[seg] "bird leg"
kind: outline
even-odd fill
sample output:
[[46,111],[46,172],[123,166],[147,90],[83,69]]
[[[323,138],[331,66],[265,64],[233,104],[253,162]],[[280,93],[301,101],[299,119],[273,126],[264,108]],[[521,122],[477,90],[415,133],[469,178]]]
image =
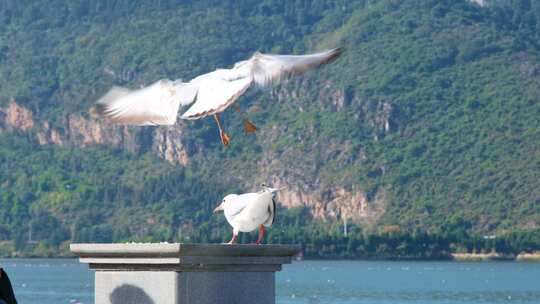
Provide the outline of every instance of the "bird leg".
[[236,243],[237,241],[237,239],[238,235],[233,232],[233,234],[232,238],[227,244],[231,245]]
[[257,128],[252,122],[245,118],[244,119],[244,130],[246,134],[248,134],[256,132]]
[[[243,118],[244,130],[246,134],[248,134],[256,132],[257,128],[254,123],[247,119],[244,114],[241,114],[242,118]],[[239,106],[237,104],[235,107],[235,111],[239,113],[241,113],[241,110]]]
[[259,228],[259,236],[257,241],[256,242],[257,245],[260,245],[262,243],[264,236],[265,232],[265,228],[264,225],[261,224]]
[[213,116],[218,126],[220,132],[220,136],[222,144],[226,146],[228,146],[230,142],[230,138],[224,131],[221,125],[219,114],[214,114]]

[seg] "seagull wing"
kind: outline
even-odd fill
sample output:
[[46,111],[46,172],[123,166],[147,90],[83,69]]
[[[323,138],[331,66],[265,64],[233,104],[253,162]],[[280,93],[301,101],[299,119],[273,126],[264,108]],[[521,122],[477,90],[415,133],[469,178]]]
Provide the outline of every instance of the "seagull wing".
[[336,59],[342,52],[341,47],[326,51],[308,55],[276,55],[256,53],[248,60],[238,62],[232,69],[218,69],[215,71],[201,75],[191,80],[190,83],[198,87],[198,91],[195,102],[186,112],[182,114],[181,118],[194,120],[221,112],[237,100],[249,87],[253,81],[260,85],[265,86],[278,81],[291,75],[296,75],[330,62]]
[[187,105],[193,101],[197,93],[198,87],[190,83],[183,83],[180,81],[160,80],[150,86],[136,90],[131,90],[126,88],[114,87],[95,104],[94,111],[99,116],[105,118],[110,122],[118,124],[141,125],[173,125],[176,121],[177,113],[180,105]]
[[254,202],[258,198],[258,194],[256,193],[244,193],[246,194],[237,195],[234,199],[231,204],[227,206],[227,210],[225,210],[225,211],[229,217],[233,218],[240,214],[250,203]]
[[[183,119],[190,119],[192,120],[201,118],[221,112],[234,102],[248,89],[252,82],[251,77],[246,77],[230,81],[222,78],[209,75],[208,77],[204,77],[200,76],[192,81],[198,88],[198,91],[195,103],[180,117]],[[217,70],[221,72],[222,70]]]
[[253,79],[257,85],[266,86],[293,75],[297,75],[331,62],[338,58],[342,51],[341,47],[318,53],[306,55],[277,55],[256,53],[247,61],[237,63],[233,69],[237,70],[237,74],[244,74],[248,68]]

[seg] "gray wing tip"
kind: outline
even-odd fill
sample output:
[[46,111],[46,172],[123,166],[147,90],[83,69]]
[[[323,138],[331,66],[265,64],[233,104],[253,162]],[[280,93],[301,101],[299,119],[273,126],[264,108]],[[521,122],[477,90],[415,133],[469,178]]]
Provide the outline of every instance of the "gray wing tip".
[[131,92],[131,90],[126,88],[117,86],[113,86],[110,90],[97,101],[89,110],[91,117],[96,118],[104,118],[110,116],[111,112],[110,106],[119,98],[125,96]]
[[90,112],[91,117],[96,118],[101,118],[105,117],[108,111],[108,108],[106,104],[102,103],[95,103],[89,110],[89,114]]
[[196,120],[200,118],[201,118],[201,117],[194,115],[193,116],[181,115],[180,118],[186,120]]
[[324,62],[325,65],[334,61],[343,53],[344,49],[343,47],[338,47],[328,51],[329,55],[327,59]]
[[272,198],[273,208],[272,220],[272,224],[274,224],[276,219],[276,215],[277,211],[276,206],[276,202],[274,198]]

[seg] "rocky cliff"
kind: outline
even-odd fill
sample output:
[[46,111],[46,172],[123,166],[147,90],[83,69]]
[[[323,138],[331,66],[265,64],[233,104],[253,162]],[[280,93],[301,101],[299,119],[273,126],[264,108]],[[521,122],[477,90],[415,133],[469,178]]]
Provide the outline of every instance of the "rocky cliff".
[[38,144],[43,145],[50,144],[64,146],[74,146],[83,148],[90,145],[101,144],[124,148],[133,153],[138,153],[141,149],[145,149],[147,144],[155,154],[171,163],[184,166],[188,164],[188,154],[182,142],[182,125],[176,125],[170,128],[155,128],[151,131],[150,140],[144,133],[150,129],[121,126],[115,126],[78,114],[69,114],[62,118],[58,126],[52,126],[49,122],[35,120],[32,112],[12,99],[6,107],[0,107],[0,131],[10,131],[14,130],[25,131],[33,130]]
[[7,107],[3,108],[0,108],[0,129],[18,129],[24,131],[31,129],[34,125],[33,115],[31,111],[20,105],[13,99],[9,103]]

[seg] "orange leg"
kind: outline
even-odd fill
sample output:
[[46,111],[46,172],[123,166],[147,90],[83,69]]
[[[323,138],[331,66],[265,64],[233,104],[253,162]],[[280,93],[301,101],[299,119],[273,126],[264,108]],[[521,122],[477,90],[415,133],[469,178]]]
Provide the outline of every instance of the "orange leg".
[[256,244],[259,245],[261,244],[264,238],[265,233],[265,229],[264,225],[261,224],[259,230],[259,236],[257,241]]
[[244,119],[244,130],[246,134],[248,134],[256,132],[257,128],[252,122],[246,119]]
[[230,142],[230,138],[224,131],[221,125],[220,118],[219,114],[214,114],[213,116],[218,126],[220,133],[220,137],[223,145],[228,146]]

